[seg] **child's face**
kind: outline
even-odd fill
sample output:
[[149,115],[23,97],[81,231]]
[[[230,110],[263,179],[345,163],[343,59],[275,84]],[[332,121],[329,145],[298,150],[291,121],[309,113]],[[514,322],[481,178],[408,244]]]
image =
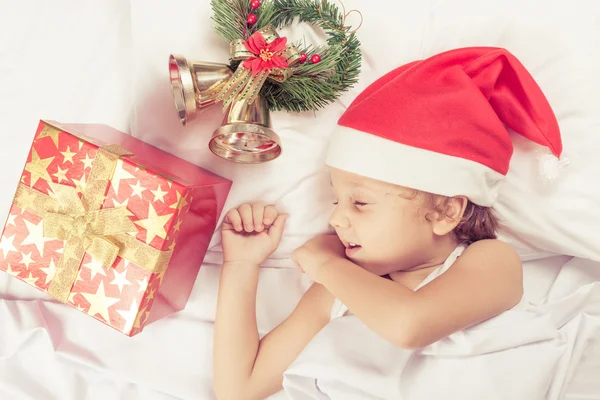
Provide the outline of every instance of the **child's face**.
[[413,199],[413,190],[368,178],[333,168],[331,174],[332,185],[337,201],[336,207],[330,218],[330,223],[335,229],[340,239],[346,247],[346,254],[348,258],[367,270],[380,276],[396,271],[410,269],[429,262],[428,258],[436,239],[431,225],[425,217],[428,210],[420,196]]

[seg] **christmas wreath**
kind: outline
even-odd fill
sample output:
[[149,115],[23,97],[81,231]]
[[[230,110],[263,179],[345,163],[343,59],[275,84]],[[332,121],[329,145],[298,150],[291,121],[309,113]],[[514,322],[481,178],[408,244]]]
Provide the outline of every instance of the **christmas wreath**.
[[[360,44],[352,28],[345,25],[346,17],[353,12],[340,11],[337,5],[326,0],[263,0],[218,0],[211,0],[216,32],[230,43],[232,57],[229,66],[236,73],[222,92],[221,99],[225,107],[230,101],[239,100],[241,96],[255,97],[259,94],[265,99],[268,109],[272,111],[286,110],[295,112],[314,111],[336,100],[341,94],[357,82],[361,61]],[[289,45],[286,38],[280,38],[274,30],[292,24],[295,20],[319,27],[328,35],[327,46],[306,45],[300,41]]]

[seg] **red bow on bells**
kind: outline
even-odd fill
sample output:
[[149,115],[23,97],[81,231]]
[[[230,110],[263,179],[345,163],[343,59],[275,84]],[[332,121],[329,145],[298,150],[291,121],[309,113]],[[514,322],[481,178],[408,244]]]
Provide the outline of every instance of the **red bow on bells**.
[[249,58],[243,62],[243,67],[252,71],[252,76],[256,76],[261,70],[269,70],[273,68],[288,68],[288,62],[281,56],[276,54],[285,49],[287,42],[287,38],[283,37],[275,39],[271,43],[267,43],[261,32],[255,32],[244,44],[247,50],[254,54],[257,57]]

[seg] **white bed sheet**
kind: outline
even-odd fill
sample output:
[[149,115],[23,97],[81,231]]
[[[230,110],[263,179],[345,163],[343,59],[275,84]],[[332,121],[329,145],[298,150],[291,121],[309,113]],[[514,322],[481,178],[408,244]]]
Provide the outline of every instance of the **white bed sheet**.
[[[56,303],[40,292],[5,274],[0,274],[0,399],[18,400],[175,399],[212,399],[211,346],[218,280],[219,238],[218,233],[199,275],[187,308],[174,316],[151,325],[139,336],[128,338],[71,308]],[[47,118],[60,121],[106,123],[124,131],[152,122],[152,118],[175,118],[164,90],[164,81],[149,90],[158,102],[140,102],[132,91],[133,72],[132,37],[150,27],[136,27],[130,6],[137,1],[107,0],[100,2],[72,0],[43,1],[39,0],[10,1],[2,0],[0,22],[0,140],[0,221],[6,216],[38,119]],[[287,182],[268,180],[275,175],[268,164],[235,170],[230,163],[217,161],[210,168],[236,181],[227,204],[232,206],[243,201],[260,200],[276,203],[291,215],[281,248],[266,265],[274,268],[261,269],[257,309],[260,332],[264,334],[289,314],[310,282],[293,268],[275,268],[290,266],[289,252],[311,235],[326,229],[326,210],[314,204],[323,204],[323,199],[311,200],[327,184],[325,176],[317,171],[323,156],[327,130],[317,130],[311,135],[299,134],[312,126],[331,126],[339,115],[341,107],[326,109],[315,119],[310,115],[277,115],[276,127],[289,151],[278,161],[277,168],[295,172]],[[526,291],[530,297],[538,299],[560,296],[600,278],[600,264],[561,256],[526,262]],[[565,399],[600,399],[597,376],[600,369],[600,341],[592,323],[581,329],[581,344],[570,365],[573,370]],[[141,137],[205,167],[209,165],[205,138],[192,138],[177,130],[178,135]],[[210,111],[203,116],[204,134],[209,133],[221,118],[217,112]],[[591,301],[582,311],[589,318],[597,318],[600,306]],[[346,105],[351,93],[340,101]]]
[[[172,399],[212,399],[212,337],[219,269],[217,265],[205,264],[202,269],[186,310],[148,327],[142,334],[130,339],[85,317],[78,311],[50,301],[20,281],[4,279],[0,280],[0,328],[0,398],[15,400],[44,400],[57,399],[68,400],[133,399],[155,400]],[[597,399],[600,392],[600,385],[597,378],[600,367],[600,343],[598,339],[600,315],[600,303],[597,298],[584,307],[590,324],[583,323],[577,335],[583,342],[577,344],[568,367],[568,378],[565,382],[565,399]],[[556,297],[570,292],[586,283],[599,279],[600,265],[577,259],[572,260],[561,256],[543,260],[530,261],[526,263],[527,292],[533,295]],[[267,268],[261,271],[258,295],[258,321],[261,334],[265,334],[290,312],[308,284],[305,278],[292,269]],[[550,284],[546,287],[539,282],[540,277]],[[272,398],[285,398],[280,394]]]

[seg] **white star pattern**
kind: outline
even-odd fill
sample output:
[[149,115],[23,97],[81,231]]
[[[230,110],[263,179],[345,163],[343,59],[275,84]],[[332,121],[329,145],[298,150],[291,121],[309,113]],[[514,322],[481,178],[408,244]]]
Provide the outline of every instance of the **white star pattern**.
[[30,244],[34,244],[36,247],[41,258],[44,256],[44,244],[50,239],[46,239],[43,235],[43,219],[38,224],[34,224],[24,219],[27,229],[29,233],[27,237],[22,241],[21,246]]
[[[74,304],[75,304],[74,297],[80,292],[70,292],[69,296],[68,297],[68,302]],[[80,308],[83,312],[85,310],[81,308]],[[79,309],[79,306],[78,307]]]
[[7,254],[11,251],[17,251],[13,244],[14,239],[16,235],[14,235],[10,237],[3,236],[0,241],[0,251],[1,249],[5,260],[7,258]]
[[187,196],[188,195],[182,196],[177,190],[176,195],[177,193],[177,198],[176,205],[177,209],[182,210],[189,204]]
[[70,146],[68,146],[67,149],[67,151],[61,153],[63,156],[65,164],[67,162],[74,163],[73,158],[77,153],[73,152],[70,151]]
[[66,174],[67,174],[68,169],[63,170],[59,167],[57,167],[57,171],[53,176],[57,178],[57,182],[60,183],[63,181],[68,181]]
[[[115,199],[113,199],[114,208],[123,207],[128,207],[129,198],[126,198],[123,202],[119,202]],[[134,215],[129,212],[128,216],[129,215]]]
[[133,191],[131,195],[131,197],[138,196],[141,200],[143,191],[146,190],[145,188],[140,185],[140,181],[138,180],[135,185],[131,185],[130,183],[130,186]]
[[16,214],[9,214],[6,224],[9,225],[15,225],[15,220],[18,215]]
[[[129,206],[128,201],[129,203],[129,198],[126,198],[123,202],[119,202],[115,199],[113,199],[114,208],[125,207],[125,215],[128,216],[134,216],[134,215],[127,207]],[[138,233],[138,231],[137,226],[134,231],[130,232],[134,234],[134,235]]]
[[102,263],[98,260],[93,257],[92,257],[90,262],[86,264],[83,265],[90,270],[91,276],[90,280],[93,280],[97,274],[102,274],[100,275],[106,276],[106,272],[104,267]]
[[123,330],[124,333],[129,333],[132,329],[137,317],[138,311],[138,307],[139,307],[134,298],[132,301],[131,307],[128,311],[122,310],[117,310],[118,313],[124,318],[125,322]]
[[39,277],[33,277],[31,272],[28,273],[30,274],[26,277],[21,279],[27,283],[32,286],[36,286],[36,282],[39,280]]
[[134,223],[146,229],[147,233],[146,236],[146,242],[149,243],[153,240],[155,236],[165,239],[167,234],[167,232],[164,227],[173,214],[168,214],[159,216],[156,211],[152,203],[149,203],[148,218],[146,219],[135,221]]
[[145,292],[148,286],[148,278],[146,277],[142,280],[137,280],[138,283],[140,287],[139,287],[138,291],[143,292]]
[[155,294],[156,289],[152,289],[154,290],[151,290],[148,294],[146,299],[149,301],[153,299]]
[[91,305],[87,313],[92,316],[99,314],[106,322],[110,322],[108,308],[116,303],[121,300],[118,298],[107,297],[105,293],[104,285],[103,281],[101,281],[95,294],[87,293],[80,293],[88,302]]
[[89,158],[89,155],[86,153],[85,157],[86,158],[81,160],[84,165],[84,170],[88,168],[91,168],[92,164],[94,160],[94,159]]
[[145,321],[148,319],[144,317],[144,313],[146,317],[148,316],[149,312],[146,312],[145,308],[138,312],[137,316],[135,319],[134,326],[133,324],[134,329],[138,329],[140,328],[142,323],[141,320],[144,318],[144,322]]
[[174,231],[177,232],[180,230],[181,226],[181,225],[183,221],[180,217],[177,221],[177,222],[174,227]]
[[48,195],[52,198],[60,202],[60,200],[56,193],[55,194],[54,190],[50,190],[49,192],[48,190]]
[[13,270],[11,265],[9,264],[8,264],[6,272],[11,275],[14,276],[15,276],[19,275],[21,271],[17,271]]
[[123,287],[125,285],[132,285],[132,283],[126,279],[126,275],[127,271],[126,270],[119,274],[116,270],[114,271],[115,279],[110,283],[119,287],[119,292],[122,293]]
[[82,269],[80,268],[78,272],[78,276],[77,277],[76,282],[79,281],[85,282],[83,281],[85,280],[81,277]]
[[128,172],[123,168],[123,161],[119,160],[115,169],[111,183],[116,195],[118,196],[119,187],[122,179],[131,179],[136,178]]
[[29,265],[34,262],[32,258],[31,257],[31,252],[27,254],[25,253],[21,253],[22,258],[21,263],[25,265],[27,269],[29,269]]
[[159,201],[159,200],[164,203],[164,196],[169,193],[161,190],[160,183],[157,189],[158,190],[151,190],[151,191],[154,196],[154,202]]
[[77,191],[81,193],[82,192],[85,190],[86,184],[85,174],[83,174],[80,180],[72,179],[72,181],[76,186]]
[[51,258],[49,266],[44,268],[40,268],[46,275],[45,284],[47,284],[52,280],[55,275],[56,271],[56,266],[54,262]]

